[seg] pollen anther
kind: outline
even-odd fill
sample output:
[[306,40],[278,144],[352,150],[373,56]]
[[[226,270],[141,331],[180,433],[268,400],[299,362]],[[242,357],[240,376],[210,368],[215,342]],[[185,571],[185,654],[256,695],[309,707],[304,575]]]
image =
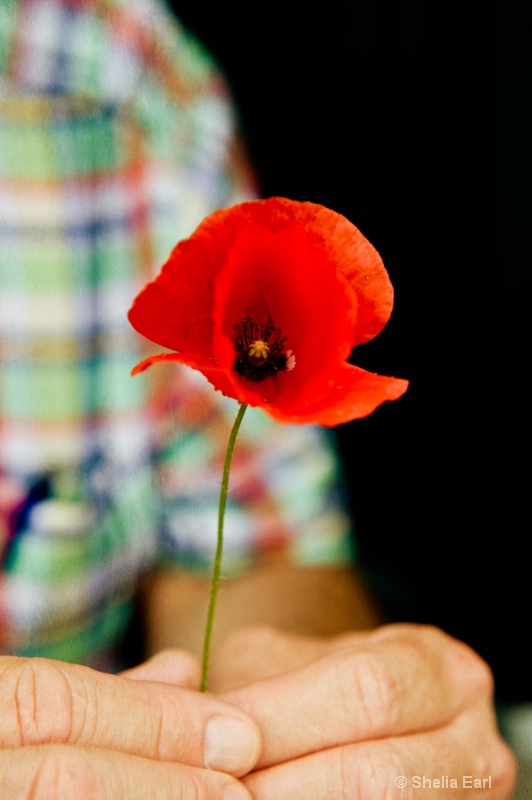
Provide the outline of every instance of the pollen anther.
[[270,349],[268,343],[261,339],[252,342],[248,349],[248,355],[253,358],[260,359],[267,359]]
[[235,323],[236,335],[233,339],[236,355],[234,366],[235,371],[247,379],[254,382],[261,382],[281,371],[291,371],[295,365],[295,357],[292,352],[285,350],[286,336],[282,336],[281,330],[276,328],[270,316],[266,323],[262,322],[257,323],[248,315],[244,315],[239,325]]

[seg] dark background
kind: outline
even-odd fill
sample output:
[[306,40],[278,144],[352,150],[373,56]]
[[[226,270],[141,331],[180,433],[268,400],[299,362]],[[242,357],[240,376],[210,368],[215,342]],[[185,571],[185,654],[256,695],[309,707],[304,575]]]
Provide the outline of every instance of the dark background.
[[235,8],[232,4],[216,4],[207,11],[199,4],[174,2],[179,18],[203,41],[225,71],[239,107],[247,145],[259,175],[263,196],[278,195],[321,203],[347,216],[378,249],[394,283],[396,299],[392,320],[376,340],[355,350],[353,362],[372,371],[408,378],[412,384],[404,398],[336,431],[345,467],[362,559],[391,618],[431,622],[468,642],[487,659],[494,671],[501,700],[532,700],[529,659],[531,561],[528,553],[530,492],[528,394],[531,246],[532,6],[510,0],[476,15],[466,4],[368,1],[341,6],[333,2],[314,7],[272,3]]

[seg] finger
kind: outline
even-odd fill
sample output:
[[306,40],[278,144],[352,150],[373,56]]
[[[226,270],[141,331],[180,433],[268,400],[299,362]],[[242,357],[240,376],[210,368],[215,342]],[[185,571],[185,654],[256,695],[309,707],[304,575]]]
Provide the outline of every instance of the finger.
[[0,660],[0,748],[43,743],[71,743],[83,746],[96,746],[153,759],[179,762],[193,766],[212,768],[238,776],[250,770],[256,762],[261,749],[261,737],[256,723],[243,712],[213,697],[162,683],[133,680],[125,677],[100,673],[88,668],[44,659],[28,659],[5,657]]
[[160,682],[191,689],[199,689],[201,674],[201,665],[195,656],[187,651],[175,649],[162,651],[143,663],[133,668],[120,672],[122,676],[135,680]]
[[152,797],[163,800],[251,800],[249,793],[238,781],[223,773],[165,762],[153,761],[135,756],[104,750],[100,748],[85,748],[62,745],[40,745],[9,750],[0,750],[0,797],[4,800],[20,800],[25,797],[34,800],[72,800],[72,798],[118,800],[145,800]]
[[448,796],[456,800],[510,800],[515,783],[515,760],[510,750],[498,736],[491,725],[480,742],[478,735],[479,727],[473,729],[469,720],[464,717],[448,728],[419,735],[365,742],[330,749],[283,764],[252,773],[242,779],[255,800],[327,800],[331,798],[355,798],[361,800],[441,800]]
[[492,687],[491,674],[482,660],[468,648],[437,629],[405,625],[391,627],[344,646],[301,668],[223,695],[226,699],[244,709],[260,723],[264,741],[259,767],[290,759],[325,748],[374,738],[397,736],[441,726],[454,718],[466,707],[475,702],[490,706]]
[[269,678],[303,666],[328,652],[332,649],[334,640],[282,632],[273,627],[265,625],[243,627],[229,634],[216,649],[211,660],[209,685],[215,693],[225,692],[242,687],[253,681]]
[[230,633],[215,650],[209,677],[209,685],[215,693],[225,693],[242,687],[252,682],[276,676],[310,663],[323,655],[354,646],[359,647],[367,644],[368,631],[351,631],[327,637],[303,635],[284,632],[272,626],[266,625],[254,625],[240,628]]

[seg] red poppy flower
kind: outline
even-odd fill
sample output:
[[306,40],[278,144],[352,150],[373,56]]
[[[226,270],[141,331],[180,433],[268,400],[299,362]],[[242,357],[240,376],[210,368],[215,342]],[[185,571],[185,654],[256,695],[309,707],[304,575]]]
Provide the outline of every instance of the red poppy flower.
[[332,426],[368,415],[385,400],[394,400],[405,392],[408,381],[370,373],[346,362],[353,347],[373,338],[388,321],[393,305],[393,289],[379,254],[354,225],[344,217],[318,204],[275,198],[243,203],[207,216],[191,237],[177,244],[158,276],[139,293],[129,313],[129,321],[139,333],[174,352],[152,356],[134,367],[133,375],[158,361],[178,361],[200,370],[218,390],[242,403],[260,407],[278,421]]

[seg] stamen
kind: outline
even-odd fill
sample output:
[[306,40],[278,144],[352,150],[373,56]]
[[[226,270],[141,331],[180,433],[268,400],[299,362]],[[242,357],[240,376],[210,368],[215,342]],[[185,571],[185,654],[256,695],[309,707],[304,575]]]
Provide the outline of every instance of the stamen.
[[267,322],[254,322],[250,315],[245,315],[240,324],[234,324],[237,334],[233,338],[236,354],[234,366],[235,371],[250,381],[261,382],[281,371],[289,371],[295,367],[295,357],[292,351],[284,349],[287,336],[282,336],[281,330],[276,328],[270,315]]
[[287,358],[286,365],[286,369],[287,371],[291,371],[295,367],[296,361],[295,355],[294,355],[292,350],[287,350],[285,354]]

